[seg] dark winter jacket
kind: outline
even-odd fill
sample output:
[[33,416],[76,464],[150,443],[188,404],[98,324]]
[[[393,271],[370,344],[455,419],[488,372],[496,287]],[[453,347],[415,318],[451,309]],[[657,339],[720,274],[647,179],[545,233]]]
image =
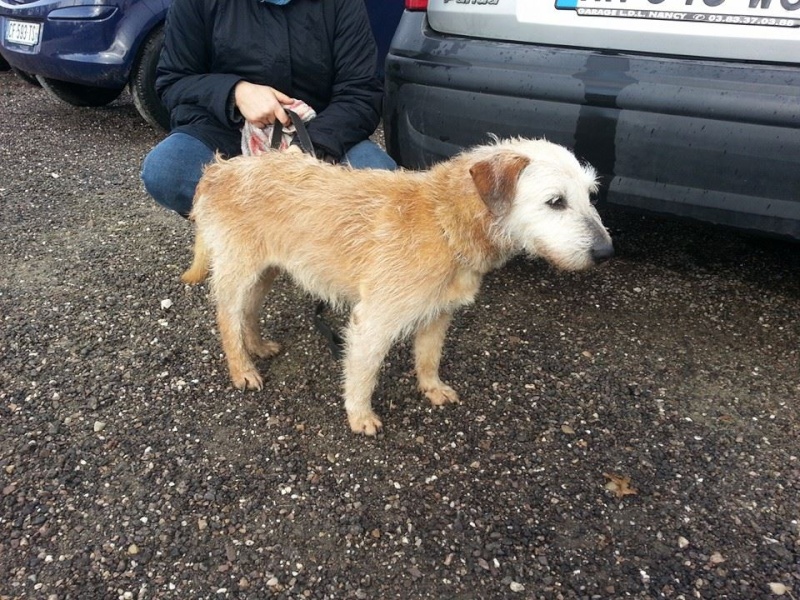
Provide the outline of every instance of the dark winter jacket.
[[363,0],[294,0],[283,6],[252,0],[174,0],[168,14],[164,46],[158,65],[156,90],[170,112],[172,130],[188,133],[228,156],[239,154],[242,117],[234,108],[233,87],[241,80],[270,86],[313,107],[318,116],[307,127],[316,148],[338,160],[354,145],[370,136],[379,124],[383,87],[376,75],[376,48]]

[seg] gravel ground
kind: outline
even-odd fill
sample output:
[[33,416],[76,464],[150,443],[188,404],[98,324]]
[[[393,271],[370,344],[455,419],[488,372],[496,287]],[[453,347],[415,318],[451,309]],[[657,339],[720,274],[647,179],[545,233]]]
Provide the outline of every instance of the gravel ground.
[[285,352],[264,366],[265,390],[243,394],[229,387],[206,287],[185,287],[177,278],[190,259],[191,231],[186,223],[156,207],[137,179],[142,156],[161,137],[139,119],[127,95],[103,110],[65,107],[6,72],[0,74],[0,319],[0,598],[89,599],[140,598],[550,598],[800,598],[800,253],[797,245],[754,239],[715,229],[605,211],[619,257],[595,272],[561,275],[542,263],[518,260],[488,278],[477,304],[457,315],[445,349],[442,374],[461,392],[463,404],[433,410],[415,391],[408,344],[390,353],[375,397],[386,431],[373,440],[350,434],[339,395],[340,370],[311,324],[312,302],[283,280],[263,312]]

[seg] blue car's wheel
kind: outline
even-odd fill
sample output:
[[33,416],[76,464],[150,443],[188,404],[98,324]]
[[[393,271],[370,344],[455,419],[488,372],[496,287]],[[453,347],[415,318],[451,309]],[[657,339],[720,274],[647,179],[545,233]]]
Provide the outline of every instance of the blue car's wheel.
[[132,70],[129,86],[130,92],[136,107],[141,116],[152,126],[167,131],[169,127],[169,113],[160,100],[155,91],[156,68],[164,37],[163,25],[158,25],[149,35],[142,45]]
[[49,94],[62,101],[74,106],[85,107],[94,107],[105,106],[114,100],[120,95],[124,88],[103,88],[72,83],[57,80],[37,75],[37,79],[42,86]]

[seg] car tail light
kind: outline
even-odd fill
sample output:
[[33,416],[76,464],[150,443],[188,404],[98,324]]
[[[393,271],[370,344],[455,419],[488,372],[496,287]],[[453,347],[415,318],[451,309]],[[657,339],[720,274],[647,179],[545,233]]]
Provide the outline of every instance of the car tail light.
[[419,11],[426,10],[428,5],[428,0],[405,0],[405,9],[411,11]]

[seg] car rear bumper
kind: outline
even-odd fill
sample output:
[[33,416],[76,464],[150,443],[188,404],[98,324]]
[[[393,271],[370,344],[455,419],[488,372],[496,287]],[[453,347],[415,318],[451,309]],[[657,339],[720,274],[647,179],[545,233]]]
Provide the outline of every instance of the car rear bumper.
[[[98,0],[83,1],[77,6],[73,0],[62,0],[16,4],[0,0],[0,52],[12,66],[26,72],[64,81],[99,87],[121,88],[127,83],[132,61],[132,54],[148,28],[142,28],[141,23],[159,20],[155,11],[162,10],[163,0],[154,0],[132,4],[124,12],[113,2]],[[6,40],[6,28],[9,20],[38,23],[42,26],[39,41],[36,45],[13,44]]]
[[800,240],[800,67],[601,52],[581,49],[479,40],[440,35],[428,28],[424,13],[405,13],[395,36],[386,63],[387,93],[384,121],[388,151],[403,167],[420,168],[454,154],[462,148],[489,140],[489,135],[543,137],[573,149],[579,157],[592,163],[603,175],[606,201],[655,212],[683,216]]

